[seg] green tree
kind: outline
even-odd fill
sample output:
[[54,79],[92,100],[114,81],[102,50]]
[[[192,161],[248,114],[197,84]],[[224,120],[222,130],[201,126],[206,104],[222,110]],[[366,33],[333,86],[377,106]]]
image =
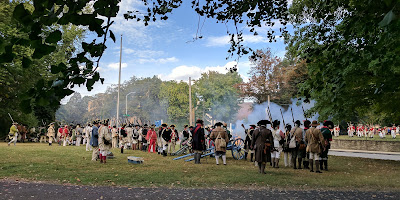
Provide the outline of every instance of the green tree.
[[297,0],[293,4],[290,10],[295,27],[295,31],[288,41],[288,48],[289,52],[307,61],[307,66],[310,79],[301,85],[301,94],[316,101],[313,111],[319,113],[321,119],[332,117],[336,120],[350,120],[354,118],[362,119],[375,114],[376,119],[383,118],[398,122],[400,118],[400,113],[396,111],[400,105],[400,59],[399,55],[400,51],[400,5],[398,0],[376,1],[355,1],[349,0],[327,1]]
[[204,118],[207,113],[213,120],[229,122],[234,119],[237,112],[239,108],[239,103],[241,103],[240,91],[236,86],[244,81],[242,79],[237,72],[231,73],[223,74],[213,71],[208,71],[210,72],[203,73],[200,79],[196,80],[194,85],[196,88],[196,94],[199,100],[196,105],[196,117],[200,118]]
[[189,115],[189,85],[184,82],[168,81],[162,83],[159,96],[160,101],[163,106],[167,108],[168,120],[173,123],[178,124],[181,126],[188,123]]
[[[0,55],[0,87],[0,105],[3,109],[0,111],[1,121],[0,123],[2,135],[7,133],[7,128],[10,124],[10,119],[8,113],[12,115],[15,121],[32,126],[42,125],[42,120],[47,124],[55,119],[55,113],[58,106],[53,107],[45,103],[43,98],[37,98],[37,104],[29,108],[34,111],[29,114],[22,113],[19,105],[24,103],[24,97],[32,95],[34,92],[32,88],[40,88],[44,85],[56,79],[57,75],[50,73],[49,68],[52,65],[57,65],[61,63],[66,63],[76,50],[75,42],[79,42],[84,37],[84,30],[76,26],[54,26],[43,31],[43,34],[48,35],[55,30],[60,30],[64,33],[60,40],[55,46],[55,51],[40,58],[29,61],[27,58],[33,57],[34,51],[28,47],[16,43],[13,45],[12,52],[14,58],[13,62],[1,63],[6,59],[2,53],[7,52],[8,44],[19,38],[20,41],[29,39],[27,34],[21,31],[21,27],[17,21],[12,18],[14,9],[19,3],[15,1],[0,1]],[[29,10],[33,9],[32,5],[27,3],[23,5]],[[55,98],[51,94],[48,99]]]

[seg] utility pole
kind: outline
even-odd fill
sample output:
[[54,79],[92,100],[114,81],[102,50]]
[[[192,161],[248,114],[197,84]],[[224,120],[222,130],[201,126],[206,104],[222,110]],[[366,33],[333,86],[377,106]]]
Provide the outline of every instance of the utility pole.
[[120,90],[121,74],[121,69],[122,53],[122,33],[121,35],[121,39],[120,50],[120,54],[119,71],[118,88],[117,105],[117,119],[116,124],[118,130],[119,127],[119,108],[120,94]]
[[192,126],[193,126],[193,122],[192,109],[192,104],[191,89],[191,77],[189,77],[189,125]]

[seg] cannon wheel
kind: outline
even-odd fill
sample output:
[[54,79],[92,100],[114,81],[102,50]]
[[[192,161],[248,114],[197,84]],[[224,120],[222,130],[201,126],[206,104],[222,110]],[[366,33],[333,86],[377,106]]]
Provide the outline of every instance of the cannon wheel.
[[232,144],[232,150],[231,148],[233,158],[237,160],[245,159],[244,158],[244,153],[245,155],[244,146],[244,140],[240,138],[239,138],[235,140],[234,141]]

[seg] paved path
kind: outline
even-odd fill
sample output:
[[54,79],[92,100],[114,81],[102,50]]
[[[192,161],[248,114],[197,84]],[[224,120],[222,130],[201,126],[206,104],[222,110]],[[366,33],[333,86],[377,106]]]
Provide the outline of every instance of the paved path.
[[335,149],[330,149],[328,154],[331,155],[337,156],[354,157],[367,158],[374,159],[391,160],[400,161],[400,152],[387,152],[369,151],[355,150]]
[[37,183],[29,183],[4,180],[0,180],[0,199],[17,199],[27,200],[42,199],[49,200],[54,199],[58,200],[71,199],[75,200],[84,199],[147,199],[161,199],[165,200],[170,199],[239,199],[317,199],[380,199],[400,199],[400,192],[390,192],[340,191],[317,191],[313,190],[301,191],[295,191],[267,190],[257,190],[209,189],[180,189],[158,188],[138,188],[116,187],[102,187],[82,186],[60,185]]

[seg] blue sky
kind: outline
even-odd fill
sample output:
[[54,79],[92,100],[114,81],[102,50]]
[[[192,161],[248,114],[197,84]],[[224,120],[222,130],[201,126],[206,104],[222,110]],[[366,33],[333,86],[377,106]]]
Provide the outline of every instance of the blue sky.
[[[110,27],[118,39],[115,44],[110,38],[107,43],[107,48],[100,63],[99,73],[105,78],[105,84],[96,83],[92,91],[88,92],[85,87],[75,88],[73,89],[85,96],[103,92],[110,86],[118,83],[119,50],[120,44],[120,35],[123,34],[122,69],[122,82],[128,80],[133,76],[142,77],[151,77],[154,75],[158,76],[163,80],[182,80],[186,81],[190,75],[193,79],[199,78],[202,72],[210,70],[218,71],[222,73],[227,73],[226,69],[235,65],[236,63],[233,58],[226,60],[227,52],[229,48],[228,37],[226,33],[227,29],[233,30],[233,26],[217,23],[212,19],[208,19],[200,18],[200,25],[204,23],[199,35],[203,36],[203,39],[192,41],[196,34],[199,21],[199,16],[192,10],[190,1],[184,1],[183,5],[172,13],[167,21],[160,21],[152,22],[148,27],[144,26],[142,22],[137,22],[133,20],[128,21],[123,18],[124,13],[135,8],[142,8],[142,2],[139,0],[122,0],[118,16],[114,19],[115,23]],[[285,53],[285,47],[282,40],[278,38],[276,43],[268,43],[265,34],[269,28],[258,28],[259,36],[253,36],[246,27],[242,27],[244,32],[245,45],[254,49],[261,49],[269,47],[275,55],[282,57]],[[248,73],[251,67],[247,56],[241,58],[238,64],[238,71],[244,80],[248,79]],[[278,23],[273,28],[276,32],[282,26]],[[88,35],[86,40],[90,41],[93,39],[93,35]]]

